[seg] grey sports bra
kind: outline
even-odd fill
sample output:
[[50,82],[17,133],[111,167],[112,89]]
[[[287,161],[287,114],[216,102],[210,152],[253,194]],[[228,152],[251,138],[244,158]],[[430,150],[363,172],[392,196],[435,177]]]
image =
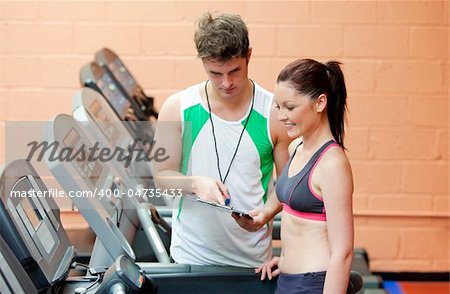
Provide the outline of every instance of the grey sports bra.
[[299,217],[313,220],[326,221],[326,213],[324,203],[322,197],[316,194],[313,190],[311,184],[311,177],[315,168],[325,153],[334,146],[339,146],[335,141],[330,140],[317,150],[302,170],[292,177],[288,177],[288,173],[292,160],[296,153],[297,149],[302,143],[297,146],[294,153],[283,170],[276,184],[276,191],[278,199],[282,203],[284,211]]

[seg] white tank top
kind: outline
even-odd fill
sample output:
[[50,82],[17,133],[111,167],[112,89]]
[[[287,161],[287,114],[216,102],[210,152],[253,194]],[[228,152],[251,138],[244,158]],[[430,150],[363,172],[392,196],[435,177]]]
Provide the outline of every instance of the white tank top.
[[[172,214],[172,232],[171,255],[176,262],[184,264],[221,265],[256,267],[270,258],[272,249],[271,245],[272,231],[271,223],[256,232],[249,232],[239,227],[229,213],[185,199],[177,199]],[[225,183],[230,194],[230,206],[242,211],[263,208],[272,187],[273,159],[273,144],[271,140],[269,119],[271,111],[273,95],[255,83],[255,95],[252,111],[241,140],[240,145]],[[187,175],[201,175],[220,180],[208,108],[201,100],[200,90],[206,84],[200,83],[179,92],[183,142],[183,152],[180,172]],[[222,177],[225,176],[250,110],[250,106],[243,118],[237,121],[226,121],[212,113]]]

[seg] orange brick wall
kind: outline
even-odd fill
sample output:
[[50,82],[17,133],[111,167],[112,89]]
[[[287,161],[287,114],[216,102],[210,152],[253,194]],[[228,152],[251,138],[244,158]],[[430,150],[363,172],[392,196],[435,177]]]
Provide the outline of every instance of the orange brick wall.
[[[6,120],[47,120],[59,113],[71,113],[71,98],[78,86],[78,70],[93,58],[94,52],[106,45],[119,54],[149,94],[155,96],[158,108],[168,95],[205,77],[200,62],[196,59],[193,41],[194,21],[205,11],[228,11],[240,14],[249,26],[253,55],[250,67],[250,76],[267,88],[272,89],[279,70],[291,60],[301,57],[311,57],[321,60],[338,59],[344,63],[349,95],[349,121],[346,140],[355,178],[354,204],[356,229],[356,245],[367,248],[373,271],[449,271],[449,119],[449,7],[447,1],[432,0],[428,1],[280,1],[204,2],[168,1],[110,2],[64,1],[0,2],[0,134],[3,139]],[[5,163],[5,143],[2,138],[0,146],[0,165]]]

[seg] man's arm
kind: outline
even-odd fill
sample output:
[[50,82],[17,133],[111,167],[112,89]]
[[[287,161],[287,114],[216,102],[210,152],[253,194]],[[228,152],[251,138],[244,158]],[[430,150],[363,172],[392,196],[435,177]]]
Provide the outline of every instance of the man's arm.
[[[271,112],[270,123],[270,129],[272,141],[274,145],[273,154],[274,162],[277,174],[279,177],[289,157],[288,148],[290,143],[292,142],[292,139],[288,137],[286,129],[282,123],[277,118],[277,111],[273,104]],[[268,199],[262,211],[253,210],[248,213],[254,219],[250,219],[233,215],[233,217],[241,227],[249,231],[257,231],[269,221],[274,218],[276,214],[282,210],[281,204],[278,200],[275,189],[274,189]]]
[[152,160],[152,165],[155,182],[158,188],[168,189],[169,188],[181,188],[184,193],[190,193],[192,188],[189,179],[179,172],[180,167],[182,147],[181,134],[181,123],[179,97],[178,95],[173,95],[168,98],[163,105],[160,111],[158,120],[156,126],[154,141],[155,141],[154,150],[158,150],[161,149],[165,151],[165,159],[160,161],[156,160]]
[[180,110],[180,96],[176,94],[169,97],[163,105],[159,114],[154,137],[155,143],[154,150],[158,150],[159,148],[163,148],[165,152],[164,160],[159,161],[153,160],[152,165],[156,187],[163,189],[181,189],[183,194],[196,194],[203,199],[224,204],[224,197],[229,197],[226,187],[219,181],[207,177],[197,176],[187,176],[180,172],[182,156],[182,136]]

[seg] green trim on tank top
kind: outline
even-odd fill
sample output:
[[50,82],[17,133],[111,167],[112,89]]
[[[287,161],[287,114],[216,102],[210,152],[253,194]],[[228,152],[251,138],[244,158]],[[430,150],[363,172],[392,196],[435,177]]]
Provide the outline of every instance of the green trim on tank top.
[[[198,135],[205,124],[208,120],[209,114],[201,105],[202,104],[198,103],[184,110],[183,114],[184,118],[184,128],[182,138],[182,157],[181,168],[180,172],[186,175],[187,174],[190,156],[192,149],[193,144]],[[185,199],[181,198],[178,207],[177,220],[179,220],[184,200]]]
[[[260,170],[262,175],[261,182],[264,193],[263,198],[263,202],[266,203],[268,195],[268,187],[271,176],[273,172],[273,159],[272,146],[269,139],[269,135],[266,127],[264,127],[264,133],[261,133],[261,126],[267,126],[267,118],[266,118],[254,109],[250,120],[247,125],[246,131],[249,135],[258,151],[260,162]],[[209,118],[209,113],[204,109],[200,103],[198,103],[184,110],[184,119],[185,123],[182,141],[182,154],[181,173],[187,174],[190,156],[194,142],[203,127]],[[181,198],[178,207],[177,220],[179,220],[184,200],[185,199]],[[269,156],[264,156],[266,146],[270,149]],[[240,124],[244,125],[247,120],[243,120]]]
[[[267,124],[268,120],[262,115],[258,112],[254,111],[250,120],[247,125],[246,130],[249,135],[258,151],[260,160],[260,170],[262,175],[261,182],[264,192],[263,198],[263,202],[266,203],[268,194],[268,187],[269,183],[273,170],[273,148],[268,136]],[[245,119],[242,123],[244,125],[245,123]],[[262,129],[265,132],[261,132]],[[269,156],[266,154],[269,153]]]
[[209,116],[208,112],[204,109],[200,103],[199,103],[184,110],[184,122],[185,122],[182,140],[182,154],[181,173],[187,174],[189,161],[193,145],[198,135],[205,124],[208,120]]

